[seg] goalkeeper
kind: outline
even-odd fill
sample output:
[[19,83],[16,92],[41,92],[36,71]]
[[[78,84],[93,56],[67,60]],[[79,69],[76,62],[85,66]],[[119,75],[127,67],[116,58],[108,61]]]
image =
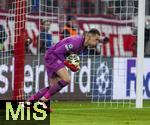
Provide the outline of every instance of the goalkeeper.
[[80,52],[81,52],[88,47],[96,47],[100,40],[100,34],[98,30],[96,29],[92,29],[83,36],[78,35],[76,36],[68,37],[62,40],[55,45],[48,49],[45,55],[45,66],[47,71],[48,77],[50,81],[50,86],[40,90],[35,94],[29,98],[29,101],[36,100],[36,101],[39,100],[45,101],[50,100],[52,96],[58,92],[70,83],[70,73],[69,75],[67,68],[66,70],[66,66],[71,70],[74,72],[78,71],[80,67],[78,62],[76,63],[71,63],[71,60],[65,58],[67,57],[71,54],[73,53],[76,54]]

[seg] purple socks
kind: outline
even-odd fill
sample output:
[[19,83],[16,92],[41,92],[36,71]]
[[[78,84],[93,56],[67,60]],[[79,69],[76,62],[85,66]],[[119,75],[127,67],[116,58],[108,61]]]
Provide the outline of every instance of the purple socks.
[[29,98],[29,101],[34,101],[32,100],[36,101],[40,99],[40,98],[44,96],[46,99],[50,99],[51,96],[55,94],[68,84],[66,81],[62,80],[61,79],[58,83],[50,85],[49,87],[44,88],[40,90]]
[[40,90],[29,98],[29,101],[36,100],[40,99],[49,89],[49,87],[45,87],[47,88],[44,88]]
[[61,80],[56,84],[52,84],[50,88],[49,87],[49,91],[46,92],[44,96],[46,99],[50,99],[51,96],[55,94],[67,85],[69,84],[65,81],[63,80]]

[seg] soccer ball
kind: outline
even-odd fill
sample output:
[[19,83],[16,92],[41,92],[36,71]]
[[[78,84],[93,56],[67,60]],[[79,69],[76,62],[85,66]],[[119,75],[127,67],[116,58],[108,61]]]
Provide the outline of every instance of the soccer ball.
[[80,67],[80,57],[76,54],[70,54],[66,59],[68,62],[78,67]]

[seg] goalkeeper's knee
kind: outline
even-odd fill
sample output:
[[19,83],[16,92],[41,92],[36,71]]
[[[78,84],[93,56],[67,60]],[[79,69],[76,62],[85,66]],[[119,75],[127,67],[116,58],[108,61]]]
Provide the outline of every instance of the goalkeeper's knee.
[[71,80],[70,78],[65,78],[57,82],[60,83],[61,83],[65,86],[68,84],[70,84]]

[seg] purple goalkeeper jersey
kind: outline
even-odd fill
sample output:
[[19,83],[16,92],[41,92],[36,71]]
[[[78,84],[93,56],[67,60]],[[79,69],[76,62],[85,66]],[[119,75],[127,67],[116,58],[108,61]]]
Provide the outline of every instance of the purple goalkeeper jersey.
[[84,37],[79,35],[76,36],[68,37],[62,40],[47,50],[46,55],[45,53],[45,57],[47,57],[51,54],[53,54],[59,58],[60,60],[64,61],[66,56],[67,56],[71,53],[78,53],[82,51],[83,51],[84,47],[83,44],[84,46]]

